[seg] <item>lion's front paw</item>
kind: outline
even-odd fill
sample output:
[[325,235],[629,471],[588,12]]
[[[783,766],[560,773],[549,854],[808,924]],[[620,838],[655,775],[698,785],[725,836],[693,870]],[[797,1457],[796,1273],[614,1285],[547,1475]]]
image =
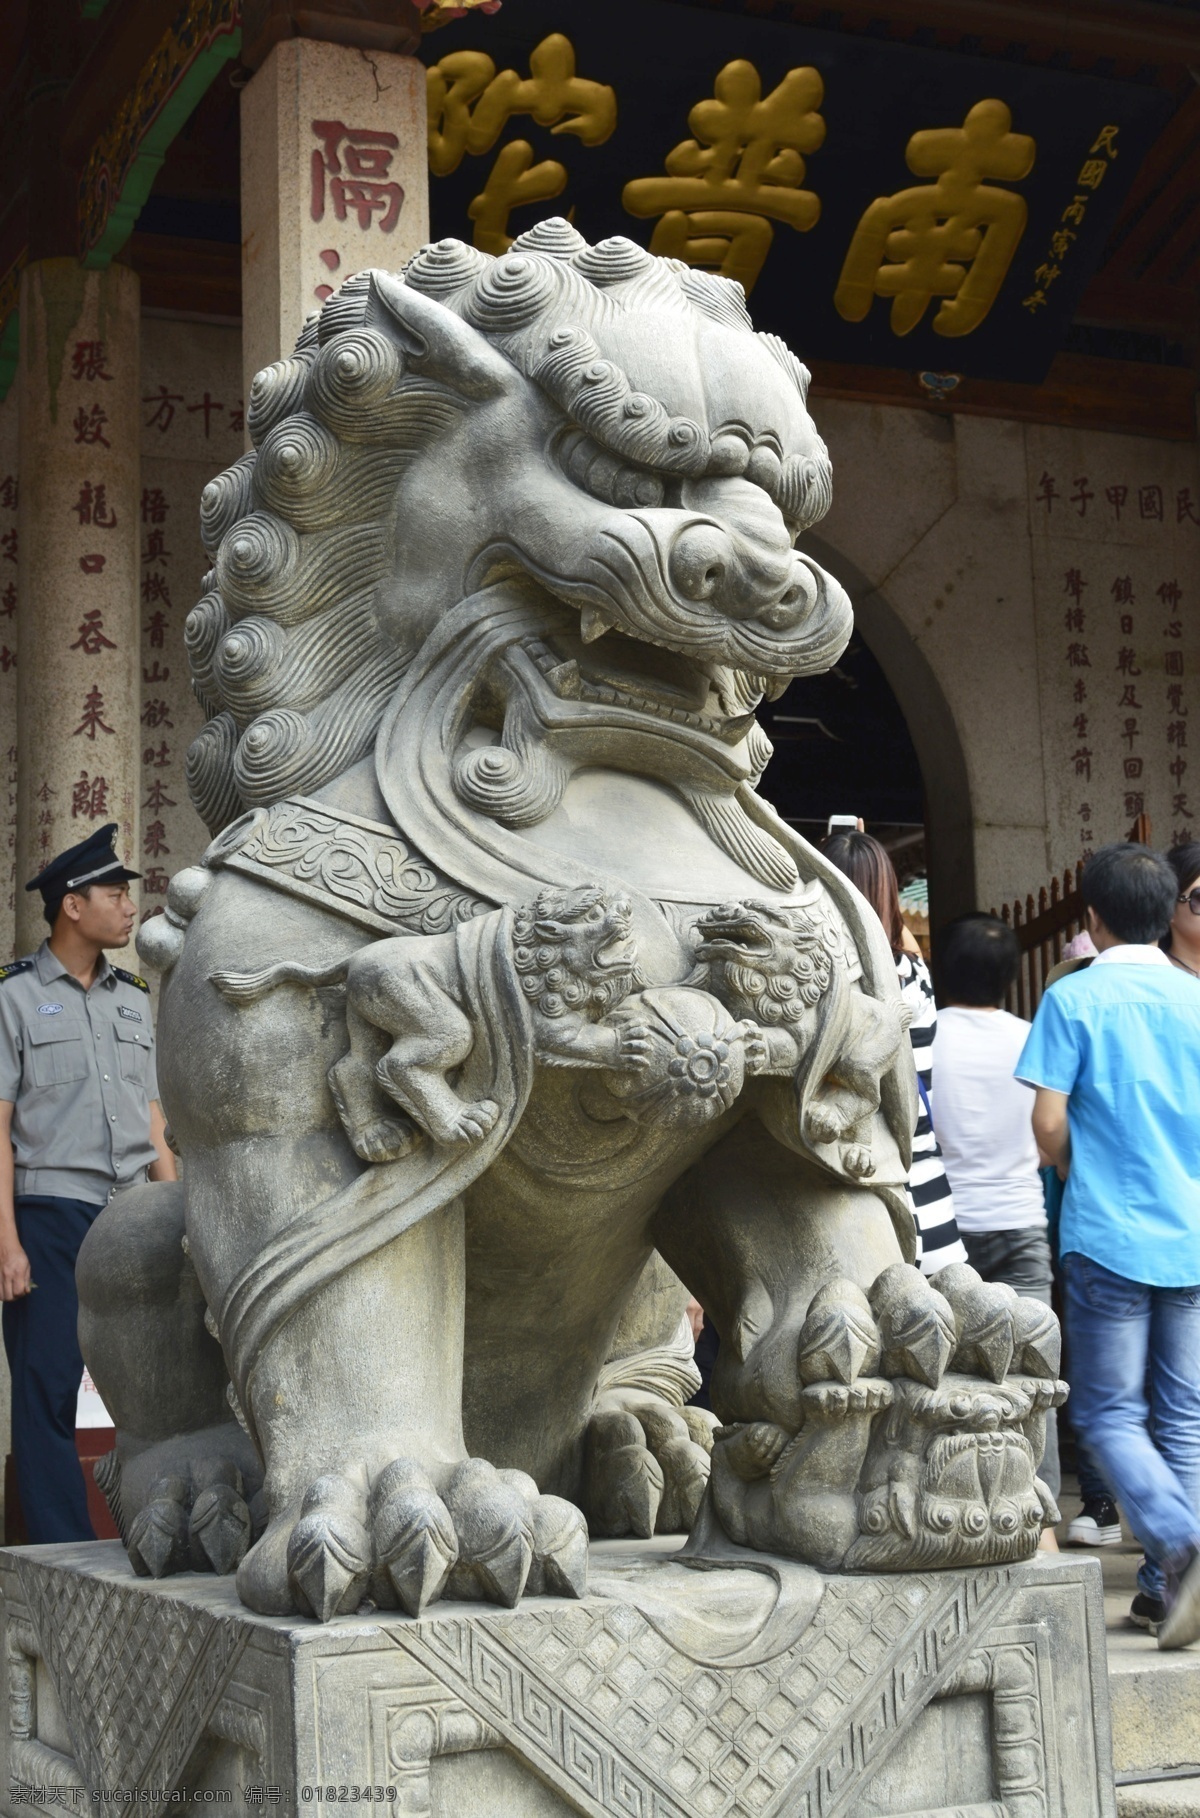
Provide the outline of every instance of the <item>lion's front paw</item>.
[[983,1281],[966,1265],[948,1269],[932,1282],[899,1263],[878,1278],[868,1298],[849,1281],[831,1283],[814,1298],[799,1336],[788,1424],[746,1421],[718,1432],[712,1468],[712,1505],[725,1530],[740,1543],[797,1557],[824,1568],[881,1571],[1006,1562],[1033,1552],[1042,1526],[1057,1513],[1034,1472],[1044,1446],[1046,1413],[1065,1398],[1058,1378],[1058,1326],[1045,1305]]
[[312,1482],[298,1511],[277,1516],[238,1570],[238,1589],[243,1601],[265,1614],[308,1613],[322,1622],[354,1611],[365,1601],[415,1617],[441,1598],[490,1601],[514,1608],[525,1593],[580,1597],[586,1590],[588,1528],[580,1511],[559,1497],[540,1495],[535,1482],[521,1471],[498,1470],[485,1460],[469,1459],[435,1475],[417,1459],[400,1457],[387,1466],[367,1489],[364,1476],[330,1473]]

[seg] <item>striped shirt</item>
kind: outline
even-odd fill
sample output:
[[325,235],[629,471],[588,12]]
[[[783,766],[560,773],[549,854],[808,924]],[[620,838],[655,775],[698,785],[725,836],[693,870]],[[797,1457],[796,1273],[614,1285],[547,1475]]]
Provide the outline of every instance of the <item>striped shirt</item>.
[[967,1262],[967,1254],[955,1220],[952,1193],[931,1118],[933,1045],[937,1024],[934,992],[925,960],[904,952],[895,956],[902,997],[913,1013],[909,1031],[918,1078],[925,1090],[919,1099],[908,1188],[918,1239],[917,1265],[926,1276],[954,1263]]

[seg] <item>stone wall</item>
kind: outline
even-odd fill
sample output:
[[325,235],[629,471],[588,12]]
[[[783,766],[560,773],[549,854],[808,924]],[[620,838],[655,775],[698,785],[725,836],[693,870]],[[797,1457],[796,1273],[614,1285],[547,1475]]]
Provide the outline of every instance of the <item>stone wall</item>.
[[[936,800],[957,764],[964,766],[972,827],[969,849],[952,855],[960,873],[974,866],[974,903],[985,908],[1037,887],[1095,847],[1124,834],[1139,811],[1150,814],[1158,844],[1187,835],[1200,808],[1200,786],[1190,792],[1189,709],[1200,702],[1200,468],[1196,444],[822,400],[816,395],[812,407],[834,457],[834,507],[819,532],[823,546],[852,593],[862,629],[896,688],[920,754],[928,796]],[[951,911],[934,901],[934,919]]]

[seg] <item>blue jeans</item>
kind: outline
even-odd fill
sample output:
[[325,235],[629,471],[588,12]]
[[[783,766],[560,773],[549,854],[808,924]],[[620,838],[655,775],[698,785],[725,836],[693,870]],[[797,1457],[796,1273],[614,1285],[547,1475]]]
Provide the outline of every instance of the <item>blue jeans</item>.
[[1162,1598],[1166,1581],[1163,1567],[1178,1569],[1190,1547],[1200,1545],[1200,1287],[1157,1288],[1125,1279],[1078,1252],[1061,1257],[1066,1320],[1072,1363],[1071,1403],[1074,1421],[1099,1463],[1148,1558],[1137,1576],[1141,1591]]

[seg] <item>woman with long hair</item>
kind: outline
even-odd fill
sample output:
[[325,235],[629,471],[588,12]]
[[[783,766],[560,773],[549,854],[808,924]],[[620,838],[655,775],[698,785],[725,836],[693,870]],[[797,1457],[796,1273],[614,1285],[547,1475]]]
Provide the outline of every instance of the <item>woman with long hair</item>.
[[1189,841],[1173,848],[1165,855],[1178,880],[1179,893],[1172,921],[1160,944],[1173,965],[1200,980],[1200,841]]
[[968,1258],[954,1216],[953,1199],[933,1125],[932,1106],[933,1049],[936,1030],[936,1004],[929,972],[916,941],[904,923],[900,910],[898,880],[887,850],[868,833],[857,831],[835,834],[823,842],[822,853],[849,878],[876,911],[892,948],[902,995],[912,1011],[910,1030],[919,1094],[908,1189],[918,1236],[918,1265],[926,1275]]

